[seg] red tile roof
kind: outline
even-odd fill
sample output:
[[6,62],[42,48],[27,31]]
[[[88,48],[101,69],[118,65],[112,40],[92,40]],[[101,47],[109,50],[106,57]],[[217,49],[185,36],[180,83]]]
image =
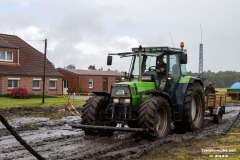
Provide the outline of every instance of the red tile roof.
[[[1,38],[0,44],[0,48],[2,43],[2,48],[4,48],[4,45],[9,47],[19,49],[19,64],[13,63],[1,63],[0,61],[0,75],[6,75],[15,76],[13,75],[19,76],[23,75],[24,76],[43,76],[43,74],[44,54],[40,52],[24,41],[20,38],[14,35],[12,35],[0,34],[0,40]],[[47,60],[46,65],[46,76],[57,77],[62,77],[63,75],[56,70],[53,65],[49,60]]]
[[9,48],[18,49],[18,46],[15,45],[9,42],[2,39],[0,39],[0,47],[3,48]]
[[60,69],[65,70],[78,75],[86,75],[90,76],[88,75],[97,76],[120,76],[120,77],[124,76],[124,74],[116,71],[109,71],[93,70],[89,70],[73,69],[57,68]]

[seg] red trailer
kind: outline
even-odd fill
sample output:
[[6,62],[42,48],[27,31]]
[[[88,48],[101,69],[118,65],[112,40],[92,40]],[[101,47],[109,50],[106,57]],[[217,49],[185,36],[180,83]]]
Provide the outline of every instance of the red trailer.
[[208,116],[213,116],[214,118],[214,122],[217,123],[222,123],[222,117],[225,112],[226,100],[226,94],[207,94],[209,95],[205,96],[206,114]]

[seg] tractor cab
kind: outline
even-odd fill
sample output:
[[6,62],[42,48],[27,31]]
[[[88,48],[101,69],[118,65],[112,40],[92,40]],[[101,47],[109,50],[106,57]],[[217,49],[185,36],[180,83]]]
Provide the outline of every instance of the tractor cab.
[[[182,75],[187,75],[186,65],[187,61],[187,57],[186,50],[182,48],[158,47],[140,47],[138,48],[132,48],[132,52],[119,53],[115,54],[109,54],[108,59],[108,65],[110,65],[112,60],[112,55],[118,55],[123,58],[124,57],[128,57],[132,56],[132,59],[129,71],[129,75],[128,79],[132,82],[154,82],[155,86],[154,90],[167,92],[167,93],[171,94]],[[163,61],[165,64],[164,70],[160,71],[158,67],[159,65],[158,57],[163,57]]]

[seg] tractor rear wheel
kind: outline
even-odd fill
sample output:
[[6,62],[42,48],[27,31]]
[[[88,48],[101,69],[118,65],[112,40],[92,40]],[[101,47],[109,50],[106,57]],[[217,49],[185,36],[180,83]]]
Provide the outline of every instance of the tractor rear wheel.
[[193,130],[201,128],[204,120],[205,110],[204,100],[204,96],[202,86],[198,83],[192,83],[194,84],[189,84],[186,91],[184,101],[183,120],[182,122],[175,122],[174,124],[177,131],[185,132],[188,131],[193,131]]
[[166,135],[170,132],[171,126],[171,114],[170,107],[168,102],[165,98],[161,97],[152,97],[145,99],[141,104],[139,108],[138,115],[138,127],[147,129],[146,133],[146,137],[150,139],[158,139],[165,136]]
[[[93,97],[86,101],[86,104],[84,104],[82,112],[82,119],[81,124],[86,125],[95,125],[95,122],[98,121],[102,121],[102,119],[104,116],[104,112],[109,102],[109,98],[107,97],[99,96],[95,96],[97,97]],[[86,135],[95,135],[99,133],[99,131],[98,130],[90,129],[82,129],[84,130]]]

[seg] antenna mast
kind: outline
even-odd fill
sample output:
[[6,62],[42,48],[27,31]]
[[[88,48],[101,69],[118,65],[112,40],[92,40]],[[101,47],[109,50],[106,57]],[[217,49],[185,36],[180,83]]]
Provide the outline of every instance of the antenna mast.
[[169,33],[172,43],[174,49],[173,37],[172,39],[172,37],[170,31]]
[[199,74],[202,74],[203,72],[203,50],[202,37],[202,27],[200,23],[201,35],[201,41],[199,49]]

